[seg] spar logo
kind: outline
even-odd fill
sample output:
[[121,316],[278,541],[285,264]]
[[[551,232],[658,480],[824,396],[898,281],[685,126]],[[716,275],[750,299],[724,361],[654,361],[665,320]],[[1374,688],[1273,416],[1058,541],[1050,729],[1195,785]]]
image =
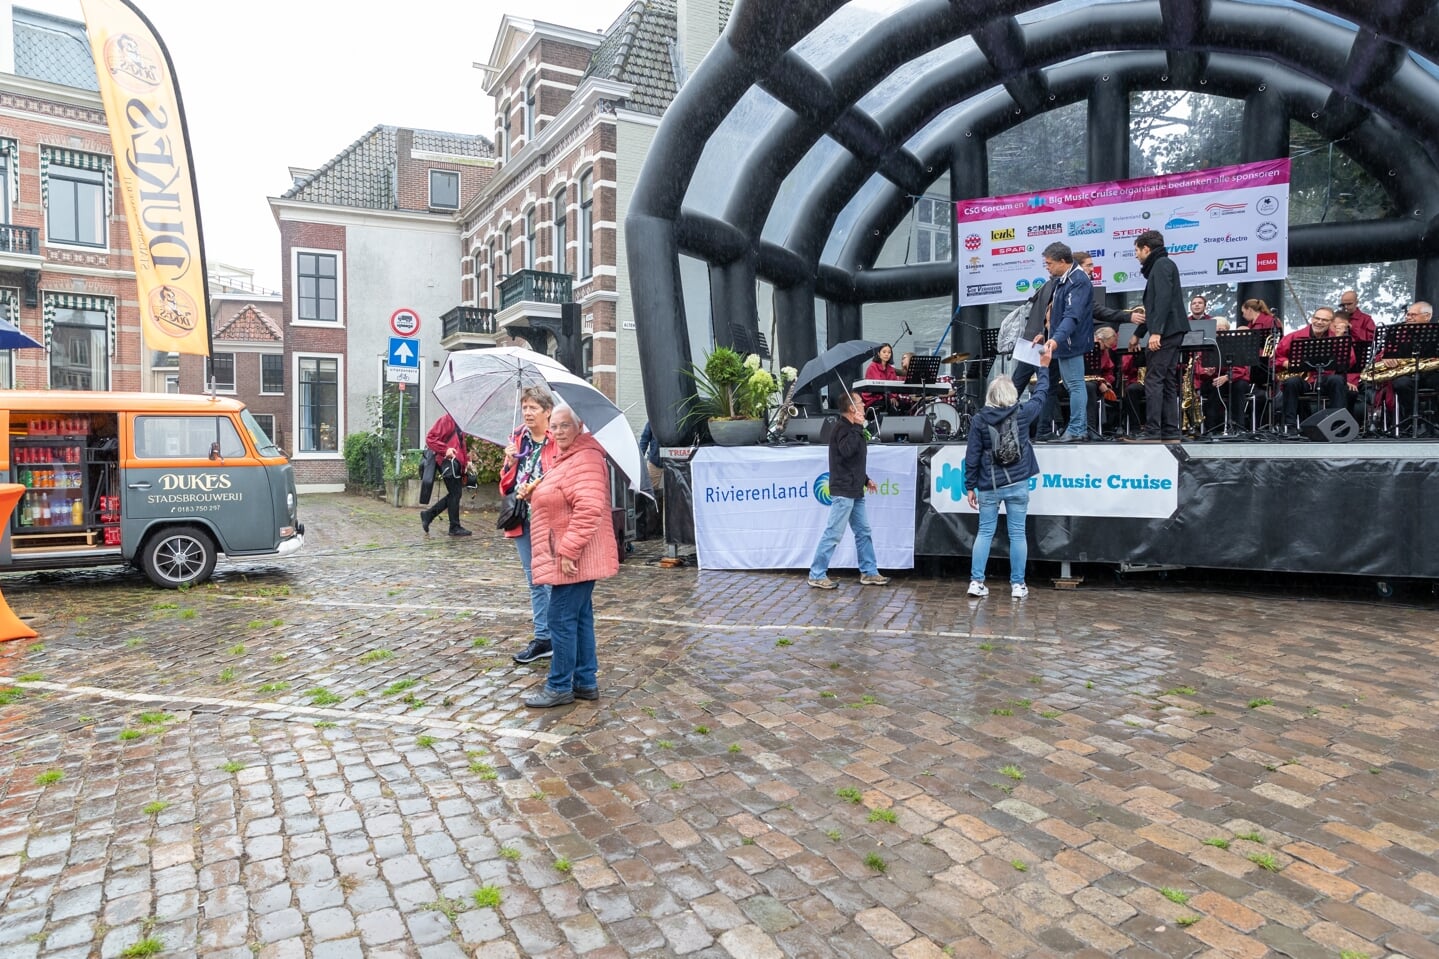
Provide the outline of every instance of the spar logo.
[[1011,246],[996,247],[991,250],[991,256],[1002,256],[1030,252],[1034,251],[1032,245],[1027,247],[1024,245],[1009,245]]
[[1229,203],[1213,202],[1205,206],[1204,211],[1212,218],[1223,216],[1243,214],[1247,209],[1248,203]]
[[1249,273],[1249,259],[1246,255],[1241,257],[1220,258],[1217,262],[1216,274],[1221,276],[1228,275]]
[[1069,221],[1067,225],[1067,236],[1079,236],[1103,233],[1105,229],[1105,220],[1101,218],[1092,218],[1084,220]]
[[991,242],[997,242],[1016,239],[1016,229],[1012,227],[1007,229],[991,230]]
[[1045,224],[1031,225],[1027,229],[1027,236],[1032,238],[1036,237],[1060,234],[1064,232],[1064,227],[1062,223],[1049,223]]
[[968,234],[964,240],[964,245],[967,250],[972,251],[979,249],[983,242],[981,237],[977,234]]
[[1278,261],[1277,252],[1270,251],[1257,254],[1256,261],[1256,272],[1274,272],[1278,270]]

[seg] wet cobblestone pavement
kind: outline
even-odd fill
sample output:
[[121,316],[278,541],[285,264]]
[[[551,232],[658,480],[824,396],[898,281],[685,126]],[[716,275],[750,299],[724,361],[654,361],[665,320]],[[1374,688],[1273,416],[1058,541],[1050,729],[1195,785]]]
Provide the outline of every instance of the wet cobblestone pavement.
[[415,514],[354,496],[305,497],[306,549],[286,563],[222,563],[214,583],[181,594],[151,589],[140,574],[105,571],[9,576],[0,584],[14,609],[37,616],[40,641],[0,644],[0,959],[140,955],[250,957],[837,957],[1036,956],[1439,957],[1439,646],[1432,609],[1190,589],[1034,591],[1026,601],[964,599],[961,581],[900,574],[888,588],[859,588],[851,571],[834,593],[807,589],[802,574],[740,574],[658,569],[649,543],[596,591],[601,700],[543,712],[519,705],[546,670],[509,662],[527,634],[528,599],[512,549],[476,514],[472,539],[422,538]]

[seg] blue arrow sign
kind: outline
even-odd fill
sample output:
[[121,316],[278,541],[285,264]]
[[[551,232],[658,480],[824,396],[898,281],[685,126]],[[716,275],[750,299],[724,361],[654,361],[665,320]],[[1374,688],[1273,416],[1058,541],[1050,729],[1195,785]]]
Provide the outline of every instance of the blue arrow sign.
[[416,346],[412,340],[402,337],[389,337],[389,364],[396,367],[417,369],[419,365],[419,356]]

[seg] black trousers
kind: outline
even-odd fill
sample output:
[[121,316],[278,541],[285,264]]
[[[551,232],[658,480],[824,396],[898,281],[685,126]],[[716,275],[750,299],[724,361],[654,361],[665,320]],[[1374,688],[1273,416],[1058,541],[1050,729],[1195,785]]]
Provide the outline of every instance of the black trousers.
[[[1397,402],[1399,416],[1401,425],[1407,425],[1413,413],[1415,377],[1411,374],[1396,378],[1391,383]],[[1420,373],[1418,386],[1422,390],[1431,390],[1439,388],[1439,371]]]
[[1160,348],[1147,354],[1148,370],[1145,377],[1146,432],[1158,434],[1180,435],[1180,393],[1178,363],[1179,350],[1184,338],[1184,332],[1177,332],[1161,337]]
[[[1297,425],[1299,397],[1316,391],[1316,387],[1312,385],[1303,377],[1296,377],[1283,382],[1283,413],[1285,425]],[[1335,374],[1320,374],[1317,390],[1327,396],[1329,408],[1340,409],[1347,408],[1347,381],[1344,376]]]
[[442,512],[448,510],[450,532],[460,528],[460,512],[463,489],[463,479],[444,477],[443,480],[447,491],[447,495],[425,510],[423,514],[428,520],[433,521]]

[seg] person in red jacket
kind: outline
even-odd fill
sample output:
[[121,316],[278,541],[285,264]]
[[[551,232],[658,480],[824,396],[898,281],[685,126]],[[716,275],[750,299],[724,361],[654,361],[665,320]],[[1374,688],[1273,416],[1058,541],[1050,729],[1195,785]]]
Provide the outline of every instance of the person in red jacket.
[[548,679],[541,691],[524,699],[525,706],[547,708],[584,700],[598,700],[597,658],[592,597],[596,581],[617,574],[620,563],[611,516],[609,473],[603,448],[591,435],[583,432],[583,424],[572,408],[560,404],[553,412],[549,423],[558,451],[555,463],[527,492],[530,505],[533,552],[531,572],[534,582],[551,587],[548,615],[552,649]]
[[438,419],[427,434],[426,445],[436,456],[437,471],[445,483],[448,495],[420,513],[422,528],[428,536],[431,523],[441,512],[449,510],[449,536],[471,536],[471,532],[460,525],[460,509],[468,458],[464,437],[454,419],[447,413]]

